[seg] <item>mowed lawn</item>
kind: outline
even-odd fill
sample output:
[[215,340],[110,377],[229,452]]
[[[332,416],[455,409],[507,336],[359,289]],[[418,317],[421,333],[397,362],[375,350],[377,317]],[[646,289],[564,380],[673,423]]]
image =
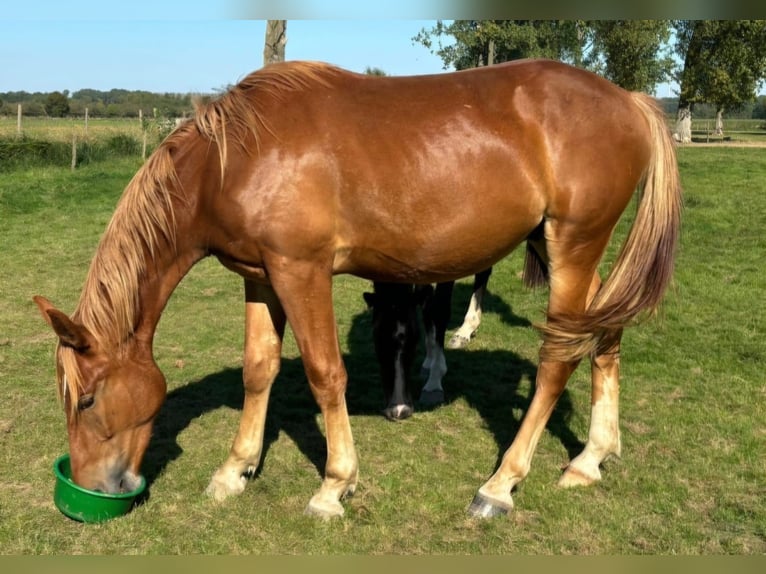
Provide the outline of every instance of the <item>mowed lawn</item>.
[[[465,509],[510,442],[530,399],[540,339],[530,324],[542,319],[547,292],[521,288],[522,249],[497,265],[491,279],[483,324],[468,350],[448,351],[447,404],[398,424],[381,417],[383,401],[362,292],[371,284],[353,277],[337,277],[335,292],[338,325],[349,376],[348,403],[360,464],[360,484],[342,519],[323,522],[301,514],[320,482],[325,458],[323,423],[309,392],[294,341],[288,332],[282,369],[272,394],[263,465],[241,496],[217,504],[202,494],[212,474],[226,456],[240,416],[243,314],[241,280],[212,260],[202,261],[179,286],[164,313],[155,340],[155,357],[168,379],[168,398],[158,419],[143,469],[149,483],[149,496],[127,516],[102,524],[84,525],[66,518],[53,506],[53,460],[68,449],[64,420],[54,386],[54,338],[30,298],[40,293],[71,314],[99,238],[124,187],[139,165],[137,159],[93,164],[72,172],[67,168],[39,168],[2,173],[0,180],[0,384],[0,551],[4,554],[659,554],[761,554],[766,552],[766,406],[766,149],[700,148],[689,146],[678,149],[686,206],[675,284],[658,319],[627,330],[623,339],[621,416],[623,457],[605,462],[602,481],[593,487],[567,490],[555,486],[563,465],[583,447],[589,419],[590,368],[582,364],[573,376],[541,440],[531,472],[514,494],[516,509],[509,517],[484,521],[467,518]],[[465,313],[471,278],[458,282],[453,303],[453,329]],[[614,239],[619,244],[631,220],[631,205]],[[614,244],[605,257],[605,270],[615,254]]]

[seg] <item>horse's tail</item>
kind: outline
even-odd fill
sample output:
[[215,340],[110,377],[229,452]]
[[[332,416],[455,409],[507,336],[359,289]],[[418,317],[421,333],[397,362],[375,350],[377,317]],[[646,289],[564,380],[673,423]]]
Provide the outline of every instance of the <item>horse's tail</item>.
[[623,328],[635,319],[655,313],[671,280],[679,235],[682,204],[682,195],[674,145],[662,111],[651,97],[640,93],[632,93],[632,99],[650,126],[652,155],[642,180],[639,202],[635,220],[607,279],[584,313],[577,316],[549,316],[547,324],[540,327],[546,339],[540,354],[543,359],[570,361],[607,352],[616,342]]

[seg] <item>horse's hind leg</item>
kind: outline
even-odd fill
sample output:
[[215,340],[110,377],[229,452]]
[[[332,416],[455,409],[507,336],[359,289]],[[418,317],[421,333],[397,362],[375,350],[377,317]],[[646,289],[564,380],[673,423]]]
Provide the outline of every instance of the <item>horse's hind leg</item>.
[[621,334],[617,334],[617,341],[607,352],[591,359],[592,379],[591,418],[588,439],[584,450],[570,462],[559,481],[559,485],[564,487],[589,485],[601,479],[600,465],[606,458],[612,455],[619,457],[621,452],[618,412],[619,392],[619,338]]
[[[498,469],[488,481],[481,487],[468,510],[471,515],[478,517],[488,517],[507,513],[513,506],[511,490],[528,475],[535,449],[556,404],[579,360],[565,362],[542,358],[547,354],[542,352],[538,369],[535,390],[531,404],[511,445],[505,453]],[[549,261],[550,283],[549,314],[574,315],[583,311],[599,284],[596,274],[597,266],[610,234],[587,241],[578,238],[583,236],[575,229],[569,234],[565,227],[548,222],[546,226],[546,249]],[[543,350],[554,343],[546,337],[543,342]]]
[[245,281],[246,305],[245,350],[243,373],[245,396],[239,428],[227,459],[214,475],[206,492],[217,500],[243,492],[246,482],[246,473],[255,471],[261,455],[267,407],[271,388],[280,368],[281,350],[285,324],[285,314],[271,287]]

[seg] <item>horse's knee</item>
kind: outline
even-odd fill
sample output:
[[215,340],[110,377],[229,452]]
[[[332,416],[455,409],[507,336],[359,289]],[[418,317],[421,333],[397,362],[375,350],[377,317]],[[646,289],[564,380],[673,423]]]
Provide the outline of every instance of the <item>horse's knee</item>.
[[246,357],[243,366],[243,380],[245,389],[250,392],[258,392],[269,388],[279,373],[281,362],[279,356],[269,355]]

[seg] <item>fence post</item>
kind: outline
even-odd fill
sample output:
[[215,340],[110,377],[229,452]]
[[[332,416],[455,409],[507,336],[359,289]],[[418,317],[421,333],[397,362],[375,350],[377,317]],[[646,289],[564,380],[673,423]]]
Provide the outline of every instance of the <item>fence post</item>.
[[146,145],[147,141],[146,130],[143,119],[143,110],[139,108],[139,120],[141,128],[142,136],[142,161],[145,161],[146,157]]
[[84,126],[85,130],[85,137],[87,140],[88,134],[88,109],[86,106],[85,111],[85,122]]
[[22,132],[22,105],[19,103],[17,107],[17,136],[21,138]]
[[72,152],[71,171],[74,171],[76,167],[77,157],[76,137],[76,133],[74,132],[73,131],[72,144]]

